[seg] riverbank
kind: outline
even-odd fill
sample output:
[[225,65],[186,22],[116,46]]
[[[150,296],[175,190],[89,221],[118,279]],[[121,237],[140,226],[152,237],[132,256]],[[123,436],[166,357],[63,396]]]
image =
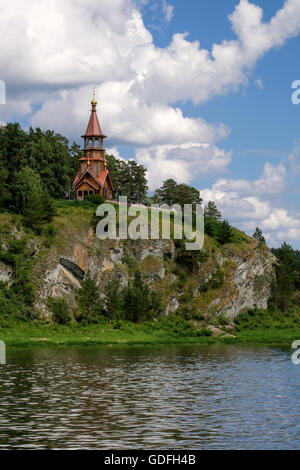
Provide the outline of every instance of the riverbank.
[[261,328],[245,330],[234,332],[234,337],[214,337],[203,334],[199,336],[179,333],[165,329],[155,329],[146,324],[134,325],[124,323],[117,329],[117,325],[103,324],[82,326],[77,324],[73,325],[45,325],[37,323],[26,323],[20,322],[9,326],[0,328],[0,338],[10,347],[34,347],[51,346],[55,347],[66,346],[128,345],[141,344],[201,344],[206,345],[219,343],[224,344],[237,344],[242,345],[257,344],[290,347],[293,341],[300,340],[300,328],[287,328],[283,329],[271,328]]

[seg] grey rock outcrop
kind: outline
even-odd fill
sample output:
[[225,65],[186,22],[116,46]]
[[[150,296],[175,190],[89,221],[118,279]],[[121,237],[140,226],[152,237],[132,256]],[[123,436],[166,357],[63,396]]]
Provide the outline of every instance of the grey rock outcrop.
[[0,261],[0,282],[8,282],[10,281],[12,277],[13,271],[12,267]]
[[[271,285],[274,274],[274,268],[275,258],[270,251],[266,249],[262,252],[259,249],[258,245],[253,244],[253,250],[243,257],[235,255],[230,259],[233,263],[234,267],[232,274],[231,285],[227,292],[224,292],[221,298],[216,299],[208,306],[215,309],[215,314],[223,314],[231,319],[235,318],[238,314],[245,310],[257,308],[262,310],[266,309],[271,295]],[[222,258],[221,265],[226,261]]]
[[[69,304],[76,309],[76,292],[81,286],[82,280],[87,276],[92,278],[98,286],[101,295],[108,279],[118,279],[122,287],[132,278],[135,268],[139,267],[150,289],[157,290],[162,298],[162,310],[167,315],[178,310],[198,316],[209,317],[224,315],[232,320],[245,309],[259,308],[266,309],[271,292],[271,284],[274,274],[274,257],[268,249],[246,236],[242,243],[221,246],[208,237],[202,255],[192,269],[181,268],[175,261],[175,247],[172,240],[100,240],[96,237],[93,228],[89,227],[77,217],[72,225],[65,219],[61,220],[62,226],[53,244],[46,249],[35,246],[29,251],[36,259],[32,274],[37,300],[35,305],[36,309],[46,315],[51,315],[46,306],[48,297],[66,298]],[[0,280],[8,281],[12,274],[11,268],[0,264]],[[223,271],[224,281],[215,287],[216,275],[219,269]]]
[[171,313],[177,312],[176,311],[180,306],[178,299],[177,300],[176,296],[171,296],[168,303],[165,313],[166,317],[167,316]]

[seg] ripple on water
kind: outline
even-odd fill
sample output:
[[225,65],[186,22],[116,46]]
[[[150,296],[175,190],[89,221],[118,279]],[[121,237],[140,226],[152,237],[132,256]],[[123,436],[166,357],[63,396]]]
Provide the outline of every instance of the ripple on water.
[[299,402],[300,368],[291,364],[289,352],[263,348],[175,346],[162,347],[145,347],[55,350],[16,350],[8,353],[8,364],[0,370],[0,448],[41,448],[154,449],[227,449],[231,448],[274,449],[300,448],[299,418],[300,406]]

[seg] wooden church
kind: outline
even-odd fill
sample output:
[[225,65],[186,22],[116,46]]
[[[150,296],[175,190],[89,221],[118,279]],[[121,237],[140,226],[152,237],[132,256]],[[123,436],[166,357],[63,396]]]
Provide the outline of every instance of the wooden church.
[[95,91],[94,89],[93,99],[91,103],[92,107],[91,114],[86,132],[82,137],[84,140],[84,155],[80,159],[80,169],[76,176],[72,186],[76,193],[77,199],[82,200],[87,196],[93,194],[100,194],[107,200],[112,199],[113,195],[113,186],[107,166],[107,161],[105,157],[105,150],[103,147],[103,140],[107,137],[102,133],[97,114],[97,102],[95,98]]

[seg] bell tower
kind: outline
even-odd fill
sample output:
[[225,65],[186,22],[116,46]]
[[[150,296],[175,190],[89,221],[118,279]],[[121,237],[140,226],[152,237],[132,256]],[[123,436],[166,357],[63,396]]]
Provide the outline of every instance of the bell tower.
[[77,199],[82,199],[92,194],[100,194],[106,199],[111,199],[113,195],[113,186],[107,166],[107,161],[105,157],[105,150],[103,146],[103,142],[106,137],[102,132],[97,115],[97,102],[95,96],[95,87],[93,90],[93,98],[91,102],[92,107],[89,122],[85,134],[81,136],[84,140],[83,156],[80,159],[80,169],[73,183],[73,187],[76,192]]
[[92,107],[91,112],[90,118],[88,124],[85,134],[81,136],[84,140],[84,156],[80,159],[81,163],[81,171],[83,171],[89,167],[95,174],[99,178],[101,171],[105,170],[107,163],[105,157],[105,150],[103,146],[103,142],[106,137],[102,132],[99,122],[97,114],[97,102],[95,96],[95,88],[93,88],[93,98],[91,102]]

